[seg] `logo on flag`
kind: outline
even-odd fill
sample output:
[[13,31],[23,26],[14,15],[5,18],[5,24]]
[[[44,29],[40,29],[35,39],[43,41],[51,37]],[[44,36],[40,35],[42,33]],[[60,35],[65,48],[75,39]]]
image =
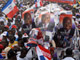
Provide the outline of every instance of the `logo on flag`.
[[12,19],[15,14],[19,11],[13,0],[9,0],[6,4],[2,9],[1,11],[7,15],[8,17],[8,18]]
[[8,7],[11,11],[12,10],[12,6],[11,5]]

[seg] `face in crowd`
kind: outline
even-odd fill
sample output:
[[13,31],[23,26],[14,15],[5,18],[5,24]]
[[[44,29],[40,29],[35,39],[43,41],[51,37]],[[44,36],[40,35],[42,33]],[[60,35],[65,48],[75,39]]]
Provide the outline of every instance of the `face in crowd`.
[[71,18],[67,17],[66,16],[63,20],[63,26],[66,30],[70,30],[72,27],[72,22]]
[[42,15],[42,21],[45,25],[46,24],[50,22],[50,15],[49,14],[46,14]]

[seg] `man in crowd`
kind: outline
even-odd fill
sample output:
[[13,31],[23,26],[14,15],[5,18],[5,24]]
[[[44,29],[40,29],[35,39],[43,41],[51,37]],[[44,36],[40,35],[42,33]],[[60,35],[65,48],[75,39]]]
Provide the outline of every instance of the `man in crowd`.
[[73,53],[71,48],[68,48],[66,51],[66,55],[63,60],[75,60],[73,57]]

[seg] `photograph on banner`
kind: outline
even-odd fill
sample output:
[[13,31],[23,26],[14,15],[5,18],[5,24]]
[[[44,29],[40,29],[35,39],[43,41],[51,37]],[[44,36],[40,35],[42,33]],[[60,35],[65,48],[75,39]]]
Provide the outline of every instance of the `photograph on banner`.
[[30,13],[32,18],[32,21],[34,21],[34,9],[30,9],[32,8],[26,10],[22,13],[22,17],[24,20],[24,14],[26,13]]
[[54,36],[54,38],[53,38],[55,42],[57,47],[62,47],[62,48],[70,46],[72,39],[75,34],[75,30],[76,32],[75,27],[76,29],[74,21],[72,18],[72,15],[62,14],[60,16],[59,26],[58,27],[60,28],[57,28],[56,33]]
[[70,14],[61,14],[59,20],[59,22],[62,26],[61,26],[62,28],[64,23],[65,24],[64,22],[63,24],[63,21],[65,17],[67,17],[71,18],[72,20],[72,24],[72,28],[75,28],[75,24],[73,19],[72,18],[72,15]]
[[76,0],[44,0],[47,1],[60,3],[63,3],[74,4],[76,3]]

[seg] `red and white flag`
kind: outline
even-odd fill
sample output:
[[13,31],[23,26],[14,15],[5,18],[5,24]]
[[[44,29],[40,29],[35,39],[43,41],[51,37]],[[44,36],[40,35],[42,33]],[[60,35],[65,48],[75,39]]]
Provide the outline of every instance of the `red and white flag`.
[[2,9],[1,11],[7,15],[9,19],[12,19],[13,17],[19,10],[16,5],[15,6],[14,0],[9,0],[6,4]]
[[37,0],[37,2],[35,2],[35,7],[39,7],[43,6],[43,4],[41,0]]
[[36,48],[36,50],[38,57],[39,60],[51,60],[51,55],[49,50],[47,49],[46,49],[40,45],[39,44]]

